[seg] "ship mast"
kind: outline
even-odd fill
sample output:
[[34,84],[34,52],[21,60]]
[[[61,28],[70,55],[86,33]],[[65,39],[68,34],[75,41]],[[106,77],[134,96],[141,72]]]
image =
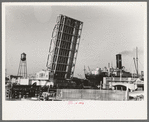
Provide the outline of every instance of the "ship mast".
[[86,74],[85,64],[84,67],[84,73]]
[[89,72],[91,73],[91,71],[88,65]]

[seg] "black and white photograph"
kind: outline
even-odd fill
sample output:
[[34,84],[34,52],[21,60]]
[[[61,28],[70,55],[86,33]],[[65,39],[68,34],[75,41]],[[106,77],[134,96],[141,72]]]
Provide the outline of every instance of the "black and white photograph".
[[76,3],[70,2],[21,2],[3,2],[2,7],[2,74],[3,72],[2,89],[3,112],[2,116],[4,120],[83,120],[96,119],[94,120],[107,119],[147,119],[147,2],[80,2]]

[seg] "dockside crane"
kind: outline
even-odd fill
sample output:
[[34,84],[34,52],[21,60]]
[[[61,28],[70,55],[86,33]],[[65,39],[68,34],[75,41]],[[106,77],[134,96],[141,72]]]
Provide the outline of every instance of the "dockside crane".
[[133,58],[135,67],[136,72],[138,78],[139,75],[138,72],[138,48],[136,46],[136,58]]

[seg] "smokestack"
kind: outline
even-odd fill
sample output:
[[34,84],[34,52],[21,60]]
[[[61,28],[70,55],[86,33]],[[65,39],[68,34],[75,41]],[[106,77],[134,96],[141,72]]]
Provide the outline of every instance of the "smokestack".
[[121,54],[117,54],[116,57],[116,65],[118,69],[122,69],[122,59]]

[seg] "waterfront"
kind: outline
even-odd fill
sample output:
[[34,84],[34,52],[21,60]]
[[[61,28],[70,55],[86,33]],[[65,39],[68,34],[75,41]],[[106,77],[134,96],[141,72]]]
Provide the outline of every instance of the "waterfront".
[[116,90],[103,90],[85,89],[57,89],[56,92],[51,93],[43,92],[44,93],[40,96],[32,97],[24,96],[23,98],[19,96],[16,98],[6,98],[7,101],[87,101],[91,100],[100,101],[139,101],[144,100],[144,91],[140,90],[132,92]]

